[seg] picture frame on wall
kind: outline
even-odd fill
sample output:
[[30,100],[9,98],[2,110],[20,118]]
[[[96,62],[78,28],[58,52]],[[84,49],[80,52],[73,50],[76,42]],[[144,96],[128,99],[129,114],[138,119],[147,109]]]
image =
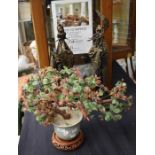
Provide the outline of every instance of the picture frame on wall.
[[62,0],[58,1],[52,1],[51,4],[51,10],[53,21],[55,43],[57,47],[57,39],[58,41],[57,34],[58,34],[57,30],[57,26],[60,24],[63,26],[66,33],[66,37],[67,37],[66,41],[68,45],[73,52],[73,54],[81,54],[88,53],[93,44],[92,41],[87,41],[92,37],[93,33],[93,29],[92,4],[92,0]]

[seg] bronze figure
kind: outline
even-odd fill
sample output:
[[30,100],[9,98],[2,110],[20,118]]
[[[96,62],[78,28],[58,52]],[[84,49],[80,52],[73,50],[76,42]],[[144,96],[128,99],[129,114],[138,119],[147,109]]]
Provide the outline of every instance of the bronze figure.
[[69,68],[73,67],[73,53],[65,41],[66,38],[67,40],[66,35],[66,34],[62,25],[59,24],[57,27],[58,33],[57,38],[58,36],[58,45],[56,51],[56,53],[54,55],[54,62],[55,60],[54,67],[57,68],[59,70],[63,68],[63,66],[67,66]]
[[91,60],[92,65],[94,69],[95,74],[99,76],[104,77],[107,61],[107,48],[106,44],[104,40],[104,26],[99,25],[96,27],[96,31],[95,34],[89,39],[93,41],[93,46],[90,50],[89,52],[89,56]]

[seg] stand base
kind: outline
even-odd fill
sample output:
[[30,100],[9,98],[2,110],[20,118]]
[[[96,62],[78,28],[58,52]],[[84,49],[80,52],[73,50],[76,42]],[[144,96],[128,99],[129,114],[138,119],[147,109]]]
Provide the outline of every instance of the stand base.
[[58,137],[55,132],[53,132],[51,141],[54,146],[59,150],[66,151],[71,151],[77,149],[82,143],[84,139],[83,133],[81,130],[77,137],[76,137],[72,140],[68,140],[70,141],[63,140],[59,138]]

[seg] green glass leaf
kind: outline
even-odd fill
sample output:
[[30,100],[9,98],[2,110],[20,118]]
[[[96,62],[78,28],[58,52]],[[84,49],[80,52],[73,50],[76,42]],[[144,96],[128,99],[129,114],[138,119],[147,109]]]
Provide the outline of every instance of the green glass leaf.
[[73,87],[73,92],[76,93],[80,93],[82,91],[82,87],[79,85],[77,85]]
[[49,99],[49,97],[45,95],[44,97],[43,95],[43,99],[48,101]]
[[99,106],[97,103],[98,109],[101,113],[105,113],[106,110],[104,106],[99,104]]
[[93,103],[89,102],[89,106],[92,111],[97,111],[97,105],[96,104],[92,102]]
[[48,71],[46,75],[46,78],[51,78],[52,76],[52,71]]
[[33,88],[32,86],[28,86],[27,91],[31,93],[32,93],[34,89]]
[[36,115],[36,119],[39,123],[43,122],[46,117],[45,115],[38,115],[37,117]]
[[86,109],[89,109],[89,102],[88,101],[84,101],[83,104]]
[[122,111],[120,107],[119,109],[119,107],[112,104],[110,104],[110,110],[115,113],[120,113]]
[[118,106],[116,105],[120,105],[119,104],[118,100],[114,99],[112,99],[112,104]]
[[34,98],[33,94],[29,94],[27,97],[27,99],[33,99]]
[[23,89],[27,91],[28,89],[28,84],[25,84],[23,87]]
[[47,89],[49,93],[50,92],[52,91],[52,87],[48,85],[44,85],[44,87],[43,87],[46,92]]
[[69,69],[65,66],[63,67],[64,69],[59,72],[64,75],[64,74],[71,75],[72,71],[73,70]]
[[106,112],[105,115],[105,121],[110,121],[112,118],[112,113],[110,112]]
[[41,122],[41,116],[39,115],[40,116],[36,116],[36,120],[39,122]]
[[69,78],[68,81],[69,84],[73,85],[74,83],[74,79]]
[[85,98],[83,93],[81,93],[80,97],[80,101],[83,102],[85,101]]
[[73,96],[70,95],[69,97],[69,101],[71,101],[71,103],[74,99]]
[[84,80],[81,79],[78,81],[80,85],[84,87],[85,84]]
[[104,91],[100,89],[99,92],[99,96],[103,96],[104,92]]
[[34,79],[32,80],[37,80],[35,81],[39,80],[39,76],[34,74],[32,78]]
[[122,115],[118,114],[116,115],[114,115],[113,118],[114,121],[117,121],[122,119]]
[[117,81],[115,85],[115,86],[119,86],[121,82],[122,81]]
[[65,95],[63,94],[59,94],[61,95],[58,95],[57,99],[58,97],[58,101],[59,100],[65,99]]
[[132,96],[129,96],[128,99],[128,105],[129,107],[132,106],[133,102],[133,100]]
[[89,78],[88,76],[85,80],[87,84],[90,88],[95,88],[97,86],[96,82],[95,77],[91,76]]
[[72,79],[77,79],[77,76],[74,74],[73,74],[69,77]]
[[42,97],[44,97],[46,95],[45,92],[41,92],[38,94]]
[[68,84],[66,83],[64,83],[63,86],[65,89],[68,89]]
[[121,112],[121,109],[119,108],[114,108],[113,110],[114,114],[115,112],[116,114]]
[[128,85],[124,82],[123,81],[122,86],[126,87]]
[[30,112],[34,112],[35,108],[33,107],[29,107],[28,110]]
[[34,86],[38,85],[40,83],[37,81],[33,81],[32,84]]
[[46,78],[43,79],[43,84],[45,84],[45,85],[49,83],[49,80]]

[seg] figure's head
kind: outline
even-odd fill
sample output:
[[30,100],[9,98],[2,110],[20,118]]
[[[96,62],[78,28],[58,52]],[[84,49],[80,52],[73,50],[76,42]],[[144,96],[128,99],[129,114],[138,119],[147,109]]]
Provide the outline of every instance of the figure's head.
[[58,32],[63,32],[64,30],[63,26],[62,26],[60,23],[57,27]]
[[98,25],[96,28],[96,32],[101,32],[101,28],[102,29],[101,25]]

